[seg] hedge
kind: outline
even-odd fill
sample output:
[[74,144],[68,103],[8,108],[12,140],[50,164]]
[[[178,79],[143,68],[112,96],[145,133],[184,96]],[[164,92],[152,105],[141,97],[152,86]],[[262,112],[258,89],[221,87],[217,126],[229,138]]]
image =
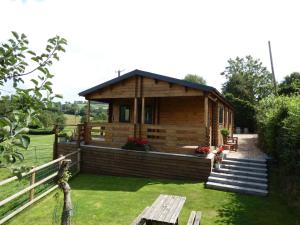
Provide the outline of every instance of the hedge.
[[262,149],[275,158],[286,172],[286,174],[300,176],[300,96],[293,96],[291,97],[283,96],[277,97],[269,97],[260,101],[257,107],[257,122],[259,139]]
[[34,135],[45,135],[54,134],[54,133],[53,129],[47,129],[39,128],[37,129],[29,129],[29,134]]

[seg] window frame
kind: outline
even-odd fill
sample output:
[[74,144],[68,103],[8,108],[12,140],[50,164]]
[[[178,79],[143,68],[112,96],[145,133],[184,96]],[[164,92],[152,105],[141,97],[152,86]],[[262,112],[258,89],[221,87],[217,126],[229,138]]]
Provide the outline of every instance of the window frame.
[[[224,124],[224,108],[225,107],[221,106],[219,108],[219,122],[218,120],[219,124]],[[221,120],[222,117],[222,122]],[[222,115],[221,113],[222,111]]]
[[[130,123],[131,117],[131,109],[130,105],[126,104],[123,104],[119,106],[119,122],[124,123]],[[124,118],[122,118],[122,108],[124,108],[124,106],[126,111],[126,107],[129,111],[128,121],[127,119],[126,121],[125,114],[124,112]]]

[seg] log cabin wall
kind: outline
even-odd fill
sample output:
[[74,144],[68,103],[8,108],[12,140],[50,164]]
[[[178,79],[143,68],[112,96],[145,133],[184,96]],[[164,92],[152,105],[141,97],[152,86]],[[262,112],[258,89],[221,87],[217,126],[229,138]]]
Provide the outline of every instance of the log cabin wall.
[[160,124],[165,125],[182,125],[195,127],[196,126],[201,127],[205,127],[204,118],[204,96],[192,96],[190,97],[179,97],[161,98],[159,102],[159,107],[160,109],[159,114],[159,118]]

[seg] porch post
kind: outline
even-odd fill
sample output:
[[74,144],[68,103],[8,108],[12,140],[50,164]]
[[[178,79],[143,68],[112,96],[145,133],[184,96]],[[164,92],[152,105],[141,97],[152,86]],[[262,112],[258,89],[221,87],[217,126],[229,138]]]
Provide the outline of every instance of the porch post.
[[136,137],[136,132],[137,134],[136,130],[137,126],[137,119],[138,111],[137,113],[138,104],[138,100],[136,96],[134,99],[134,119],[133,117],[134,121],[134,137]]
[[142,97],[142,102],[141,117],[141,124],[143,125],[145,121],[145,97]]
[[205,94],[204,103],[204,119],[205,127],[208,128],[209,127],[208,124],[208,98]]
[[87,109],[86,122],[89,123],[90,121],[90,100],[88,100],[88,105]]

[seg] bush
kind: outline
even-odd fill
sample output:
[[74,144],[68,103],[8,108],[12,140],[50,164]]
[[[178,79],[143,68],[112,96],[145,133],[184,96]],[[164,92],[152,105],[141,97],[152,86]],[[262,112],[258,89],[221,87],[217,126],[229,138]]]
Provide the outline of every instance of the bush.
[[288,97],[284,96],[278,97],[269,97],[264,99],[258,104],[257,111],[257,122],[259,138],[261,148],[278,160],[279,163],[285,171],[286,174],[300,176],[300,96]]
[[39,128],[37,129],[29,129],[29,134],[34,135],[45,135],[54,134],[54,133],[53,129],[45,129]]

